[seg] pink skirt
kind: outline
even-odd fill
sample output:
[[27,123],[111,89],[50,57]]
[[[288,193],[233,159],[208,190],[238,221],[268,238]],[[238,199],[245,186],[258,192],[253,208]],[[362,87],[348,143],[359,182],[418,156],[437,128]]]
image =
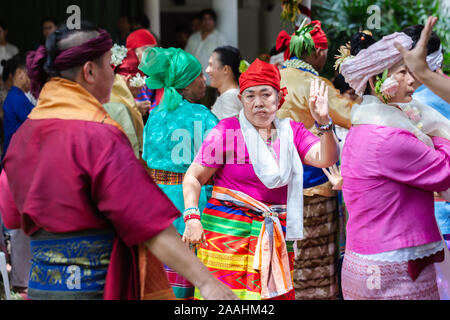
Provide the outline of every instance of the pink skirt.
[[411,278],[408,272],[408,262],[402,262],[399,263],[372,261],[357,256],[348,251],[345,253],[342,271],[342,285],[343,295],[345,300],[440,300],[436,279],[435,269],[433,264],[428,265],[414,282]]

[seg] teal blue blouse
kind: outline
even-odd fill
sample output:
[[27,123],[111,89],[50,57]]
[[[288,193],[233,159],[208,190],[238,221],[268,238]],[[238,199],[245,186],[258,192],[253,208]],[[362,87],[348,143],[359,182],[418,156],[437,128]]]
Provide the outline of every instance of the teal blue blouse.
[[[209,131],[215,127],[219,121],[215,115],[213,115],[209,109],[202,105],[191,103],[183,99],[178,108],[172,111],[162,110],[157,107],[151,112],[144,129],[144,139],[143,158],[146,162],[149,168],[180,173],[185,173],[193,161]],[[182,188],[182,184],[178,185],[158,185],[174,204],[181,213],[185,210]],[[199,208],[202,212],[211,193],[211,187],[205,185],[202,189],[199,201]],[[174,225],[180,234],[184,233],[185,225],[182,216],[174,221]]]

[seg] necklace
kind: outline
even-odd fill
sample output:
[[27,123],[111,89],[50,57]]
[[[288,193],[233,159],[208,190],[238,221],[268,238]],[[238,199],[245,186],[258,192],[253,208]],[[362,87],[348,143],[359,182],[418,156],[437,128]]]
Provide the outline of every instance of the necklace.
[[292,59],[285,61],[283,65],[285,67],[289,67],[298,69],[304,71],[309,72],[315,75],[315,76],[319,76],[319,74],[311,65],[300,59],[296,58],[292,58]]

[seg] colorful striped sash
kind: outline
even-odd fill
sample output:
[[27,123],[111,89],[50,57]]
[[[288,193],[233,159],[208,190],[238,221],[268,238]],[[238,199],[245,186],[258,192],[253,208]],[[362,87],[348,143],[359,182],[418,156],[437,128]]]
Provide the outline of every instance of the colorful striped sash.
[[184,175],[186,174],[182,173],[177,173],[168,171],[153,169],[150,168],[149,172],[151,177],[155,182],[155,183],[163,185],[178,185],[183,183]]
[[222,187],[214,186],[212,197],[218,200],[227,201],[239,206],[251,209],[259,213],[265,218],[258,238],[254,260],[253,269],[260,271],[261,281],[261,299],[271,299],[285,294],[291,291],[293,288],[289,266],[288,254],[285,240],[280,222],[279,217],[286,217],[286,205],[267,205],[257,200],[242,192],[232,190]]

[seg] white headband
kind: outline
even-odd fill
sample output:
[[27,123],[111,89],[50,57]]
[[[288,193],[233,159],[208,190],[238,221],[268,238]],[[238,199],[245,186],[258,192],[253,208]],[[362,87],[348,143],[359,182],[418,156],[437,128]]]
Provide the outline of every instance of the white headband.
[[442,48],[442,44],[437,51],[427,56],[426,60],[430,69],[433,71],[435,71],[440,68],[442,67],[443,59]]

